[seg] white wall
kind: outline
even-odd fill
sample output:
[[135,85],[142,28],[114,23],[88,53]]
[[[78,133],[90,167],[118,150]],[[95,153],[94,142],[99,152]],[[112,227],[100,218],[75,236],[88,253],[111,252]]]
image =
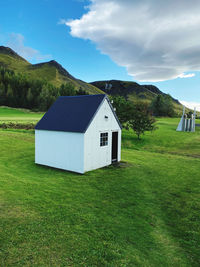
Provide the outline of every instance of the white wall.
[[[101,105],[98,111],[86,132],[84,138],[84,172],[88,171],[109,165],[112,163],[111,152],[112,154],[112,132],[118,131],[118,161],[122,160],[121,159],[121,130],[117,121],[109,105],[107,100],[105,99]],[[100,146],[100,132],[108,132],[108,146]],[[109,119],[104,119],[106,115]]]
[[84,173],[84,134],[80,133],[75,133],[55,131],[35,130],[35,161],[36,163],[53,167],[80,173]]

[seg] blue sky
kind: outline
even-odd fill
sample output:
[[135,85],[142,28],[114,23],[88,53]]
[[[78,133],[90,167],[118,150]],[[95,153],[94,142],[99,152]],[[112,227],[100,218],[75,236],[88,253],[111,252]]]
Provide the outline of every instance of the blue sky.
[[[153,84],[159,87],[164,93],[170,93],[173,97],[186,102],[191,106],[193,102],[200,103],[200,90],[199,86],[200,75],[198,71],[198,59],[195,55],[199,54],[197,48],[198,42],[195,31],[199,22],[198,13],[193,9],[188,8],[187,1],[183,0],[181,14],[176,14],[178,23],[173,25],[173,31],[169,24],[173,24],[172,0],[165,0],[166,7],[155,5],[155,0],[144,1],[116,0],[97,0],[87,1],[81,0],[1,0],[0,17],[0,45],[9,46],[32,63],[36,63],[55,59],[74,76],[88,82],[97,80],[114,79],[136,81],[142,84]],[[188,16],[188,25],[191,24],[191,15],[194,19],[188,30],[185,23],[183,34],[182,15]],[[148,17],[144,15],[148,6]],[[162,10],[166,11],[163,19]],[[143,15],[137,18],[141,11]],[[146,24],[146,20],[153,22]],[[147,4],[142,6],[141,2]],[[162,25],[161,30],[158,28]]]

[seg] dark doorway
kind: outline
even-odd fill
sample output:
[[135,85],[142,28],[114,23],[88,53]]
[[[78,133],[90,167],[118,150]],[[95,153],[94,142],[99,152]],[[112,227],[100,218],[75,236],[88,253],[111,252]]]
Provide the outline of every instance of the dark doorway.
[[117,162],[118,156],[118,132],[112,132],[112,162]]

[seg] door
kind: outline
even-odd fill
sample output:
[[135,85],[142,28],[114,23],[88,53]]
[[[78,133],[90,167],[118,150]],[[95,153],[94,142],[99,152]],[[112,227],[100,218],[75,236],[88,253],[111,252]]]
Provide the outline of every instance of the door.
[[112,132],[112,162],[117,162],[118,158],[118,132]]

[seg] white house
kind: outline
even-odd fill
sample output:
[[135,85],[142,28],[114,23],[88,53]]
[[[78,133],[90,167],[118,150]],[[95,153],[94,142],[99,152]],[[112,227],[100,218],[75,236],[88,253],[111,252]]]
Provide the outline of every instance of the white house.
[[98,95],[70,96],[59,97],[35,127],[35,163],[80,173],[84,173],[88,171],[100,168],[121,160],[121,126],[119,121],[107,96],[102,94]]

